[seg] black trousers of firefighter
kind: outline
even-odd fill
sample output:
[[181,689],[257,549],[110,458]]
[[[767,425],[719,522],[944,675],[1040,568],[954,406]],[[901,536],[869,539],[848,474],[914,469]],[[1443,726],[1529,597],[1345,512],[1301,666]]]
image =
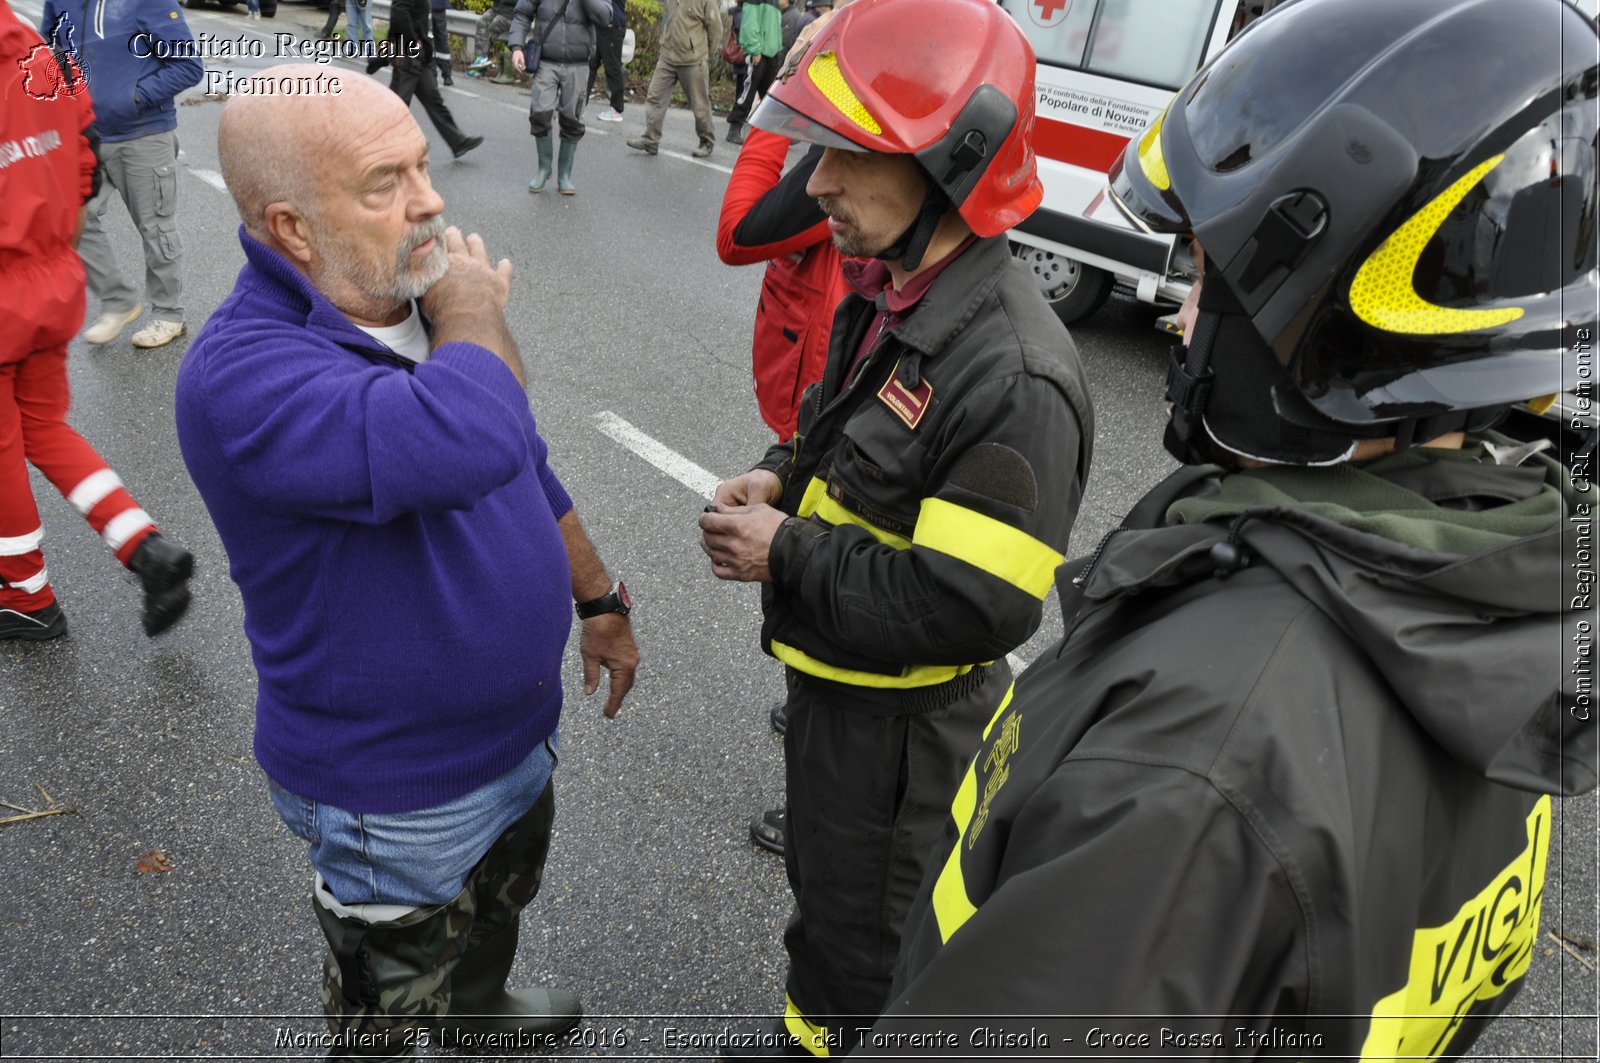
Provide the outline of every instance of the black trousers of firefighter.
[[937,687],[907,693],[894,708],[838,684],[811,681],[790,670],[786,735],[787,839],[785,859],[796,906],[784,935],[789,962],[785,1027],[815,1054],[837,1055],[856,1047],[851,1030],[869,1025],[885,1006],[906,915],[928,869],[944,856],[938,843],[951,816],[951,803],[989,722],[1011,683],[1010,669],[1002,660]]

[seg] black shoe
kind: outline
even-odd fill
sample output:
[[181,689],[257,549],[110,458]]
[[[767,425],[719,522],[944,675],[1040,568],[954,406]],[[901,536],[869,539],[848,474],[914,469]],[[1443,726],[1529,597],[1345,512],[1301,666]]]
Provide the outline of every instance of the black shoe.
[[0,640],[43,641],[58,637],[66,633],[67,625],[64,614],[58,604],[53,602],[43,608],[32,612],[0,608]]
[[786,732],[787,722],[787,712],[788,704],[786,699],[774,705],[769,714],[769,722],[772,730],[781,736]]
[[187,582],[193,572],[194,558],[189,552],[156,533],[150,533],[129,559],[128,568],[139,577],[145,596],[142,623],[147,636],[152,637],[168,629],[183,616],[190,602],[190,593]]
[[454,158],[459,159],[469,152],[480,146],[484,141],[483,136],[468,136],[459,143],[453,150],[453,154]]
[[446,86],[453,86],[454,83],[452,74],[444,74],[442,78],[442,84]]
[[727,143],[740,144],[744,143],[746,134],[743,123],[731,123],[726,136]]
[[754,844],[770,852],[781,856],[785,853],[786,833],[786,810],[781,808],[766,811],[752,818],[749,824],[750,837]]

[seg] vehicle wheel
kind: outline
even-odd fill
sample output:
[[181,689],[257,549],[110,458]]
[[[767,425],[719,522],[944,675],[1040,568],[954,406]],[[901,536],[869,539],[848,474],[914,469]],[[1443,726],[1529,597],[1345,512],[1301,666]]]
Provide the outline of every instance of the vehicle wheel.
[[1103,269],[1082,264],[1076,260],[1031,246],[1012,242],[1012,254],[1029,269],[1039,289],[1063,323],[1072,324],[1092,314],[1103,306],[1109,298],[1114,286],[1114,276]]

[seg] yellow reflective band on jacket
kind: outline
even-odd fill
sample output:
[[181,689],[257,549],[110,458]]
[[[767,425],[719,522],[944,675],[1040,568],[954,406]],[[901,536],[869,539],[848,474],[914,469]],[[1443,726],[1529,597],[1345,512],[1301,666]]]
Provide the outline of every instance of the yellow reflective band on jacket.
[[1020,529],[962,506],[939,498],[923,499],[913,538],[913,544],[951,556],[1000,579],[1042,601],[1053,586],[1057,567],[1063,562],[1064,556]]
[[814,477],[808,485],[797,512],[801,519],[815,516],[832,526],[847,525],[861,528],[869,533],[879,542],[899,550],[908,549],[912,543],[910,539],[867,522],[827,495],[826,482]]
[[[932,905],[942,943],[946,942],[977,910],[968,896],[961,864],[961,855],[966,846],[968,832],[978,806],[978,757],[974,757],[952,803],[952,818],[958,826],[958,837],[936,881],[932,894]],[[1009,708],[1014,690],[1014,682],[1006,692],[983,733],[982,740],[986,743],[996,723]]]
[[785,1028],[811,1056],[829,1057],[827,1029],[810,1022],[799,1009],[790,996],[786,992]]
[[942,665],[906,666],[899,674],[887,674],[855,670],[832,665],[813,657],[794,647],[774,639],[771,643],[772,654],[779,660],[803,674],[849,685],[885,689],[911,689],[935,685],[946,682],[970,671],[978,665]]
[[1407,985],[1377,1003],[1361,1057],[1364,1063],[1435,1060],[1449,1043],[1466,1013],[1478,1002],[1498,996],[1525,974],[1536,945],[1550,836],[1551,800],[1547,794],[1538,801],[1527,819],[1527,847],[1444,925],[1415,931]]
[[1505,158],[1499,154],[1473,169],[1408,219],[1378,247],[1359,269],[1350,289],[1350,303],[1357,316],[1377,329],[1398,334],[1437,335],[1457,334],[1496,327],[1523,317],[1522,308],[1464,309],[1449,308],[1427,301],[1416,291],[1414,276],[1420,258],[1450,212]]

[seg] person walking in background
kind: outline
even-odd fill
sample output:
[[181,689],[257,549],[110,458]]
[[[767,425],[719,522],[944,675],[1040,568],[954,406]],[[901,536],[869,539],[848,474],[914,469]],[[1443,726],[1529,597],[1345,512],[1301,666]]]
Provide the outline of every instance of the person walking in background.
[[706,158],[714,152],[715,138],[709,94],[709,61],[717,52],[722,34],[722,22],[719,0],[663,0],[658,43],[658,60],[647,92],[646,105],[646,125],[644,133],[627,141],[628,147],[653,155],[658,153],[665,115],[675,85],[681,86],[694,119],[698,143],[691,154],[696,158]]
[[[313,913],[327,941],[322,1000],[330,1031],[350,1055],[403,1056],[406,1032],[456,1030],[527,1046],[579,1023],[581,1001],[560,988],[506,988],[518,948],[520,915],[537,893],[550,841],[564,654],[576,611],[587,694],[610,672],[604,715],[618,713],[638,667],[626,588],[609,577],[550,461],[530,408],[520,355],[505,318],[512,264],[491,265],[481,239],[447,228],[428,174],[428,142],[400,99],[367,77],[335,71],[336,95],[234,97],[220,119],[217,157],[240,214],[246,263],[234,289],[192,344],[178,376],[175,403],[182,456],[216,526],[241,595],[257,674],[255,750],[279,815],[310,847]],[[383,166],[386,194],[374,198],[362,177]],[[303,74],[304,65],[263,70],[262,78]]]
[[433,38],[430,27],[428,0],[392,0],[390,30],[385,49],[392,58],[391,88],[409,106],[414,93],[420,100],[431,122],[450,148],[454,158],[460,158],[483,143],[483,136],[469,136],[459,129],[438,87],[434,65]]
[[434,59],[440,81],[445,86],[453,85],[453,62],[448,25],[449,0],[430,0],[430,12]]
[[784,51],[782,17],[777,5],[778,0],[742,0],[741,9],[739,44],[745,55],[746,72],[728,119],[727,141],[736,144],[744,143],[745,123],[756,102],[764,97],[777,73],[778,56]]
[[8,293],[7,327],[0,334],[0,640],[44,641],[65,634],[68,623],[54,593],[42,550],[43,530],[26,466],[31,462],[81,514],[119,561],[139,577],[144,593],[144,631],[153,636],[173,626],[188,608],[193,556],[163,536],[101,456],[65,422],[71,400],[67,370],[68,344],[85,317],[85,267],[74,249],[99,177],[93,145],[94,111],[76,57],[56,54],[0,0],[0,144],[34,143],[45,147],[13,157],[0,171],[0,289]]
[[603,64],[610,105],[596,115],[597,120],[609,122],[622,122],[625,108],[627,76],[621,59],[627,32],[628,19],[625,0],[611,0],[611,18],[609,24],[597,29],[597,47],[595,55],[591,60],[586,96],[592,95],[598,72]]
[[825,147],[805,190],[819,202],[846,267],[850,292],[836,311],[823,376],[802,402],[794,438],[771,447],[751,471],[719,484],[698,523],[715,578],[762,584],[762,648],[787,666],[786,867],[797,907],[784,936],[790,961],[784,1017],[775,1035],[789,1051],[829,1055],[849,1050],[860,1016],[877,1014],[885,1003],[901,929],[970,757],[1010,685],[1006,656],[1038,629],[1087,479],[1094,430],[1087,383],[1070,335],[1008,249],[1005,232],[1030,215],[1044,196],[1032,148],[1035,56],[1013,18],[987,0],[857,0],[828,20],[753,117],[754,126]]
[[139,293],[120,274],[103,219],[113,193],[120,196],[141,236],[145,268],[144,293],[153,319],[131,337],[135,347],[156,349],[185,334],[181,241],[177,223],[179,193],[175,96],[201,81],[204,73],[192,34],[175,0],[151,0],[137,4],[106,0],[72,3],[67,0],[45,0],[42,33],[59,53],[77,55],[95,103],[99,156],[105,180],[92,202],[78,247],[90,290],[100,303],[100,315],[82,336],[96,346],[112,342],[144,312]]
[[527,188],[532,193],[541,192],[550,179],[553,149],[552,119],[559,117],[559,158],[556,163],[558,190],[563,195],[574,195],[576,190],[572,174],[578,144],[586,130],[582,118],[597,30],[609,23],[612,14],[610,0],[518,0],[510,33],[513,66],[519,74],[527,70],[525,45],[530,36],[535,37],[533,85],[530,107],[530,130],[535,140],[539,169]]
[[327,16],[323,26],[317,36],[319,40],[331,40],[340,17],[344,12],[347,0],[327,0]]
[[374,40],[371,16],[368,6],[368,0],[346,0],[347,39],[356,41],[362,55],[367,53]]

